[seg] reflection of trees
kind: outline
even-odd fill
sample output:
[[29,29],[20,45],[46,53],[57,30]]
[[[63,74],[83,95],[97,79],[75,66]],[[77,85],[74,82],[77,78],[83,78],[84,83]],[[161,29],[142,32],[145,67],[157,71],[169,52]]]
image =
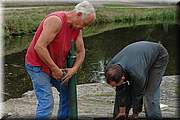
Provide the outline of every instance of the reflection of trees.
[[170,75],[171,74],[175,74],[176,58],[176,38],[175,40],[176,35],[175,30],[175,26],[171,25],[168,26],[168,30],[164,31],[163,26],[164,25],[158,25],[154,26],[138,26],[131,28],[123,28],[111,31],[108,31],[94,36],[88,37],[84,39],[85,41],[86,55],[85,60],[79,73],[78,74],[78,79],[79,83],[84,83],[93,82],[90,80],[93,80],[95,75],[97,75],[92,71],[103,71],[102,65],[106,66],[107,62],[108,61],[117,53],[123,48],[129,44],[136,41],[141,40],[146,40],[150,38],[152,42],[153,41],[161,41],[161,42],[167,49],[170,55],[170,60],[169,64],[167,68],[166,74]]

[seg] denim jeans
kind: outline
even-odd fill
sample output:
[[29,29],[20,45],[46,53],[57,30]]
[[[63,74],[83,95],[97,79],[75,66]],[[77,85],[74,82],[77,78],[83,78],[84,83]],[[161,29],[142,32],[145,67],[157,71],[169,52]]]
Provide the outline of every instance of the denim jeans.
[[33,89],[34,89],[37,100],[36,113],[35,119],[38,120],[46,120],[50,119],[52,112],[54,104],[53,96],[51,86],[54,86],[57,90],[59,93],[59,108],[57,118],[59,120],[67,119],[68,117],[69,112],[68,107],[69,107],[68,104],[68,85],[61,85],[61,84],[60,80],[56,80],[44,72],[42,71],[40,67],[32,66],[28,64],[25,64],[25,68],[31,79],[33,84]]
[[169,56],[167,51],[161,44],[160,51],[160,52],[156,60],[149,71],[149,78],[147,84],[145,93],[144,98],[144,106],[146,114],[147,119],[150,120],[158,120],[162,119],[162,116],[160,106],[160,86],[162,79],[163,76],[167,65],[169,60]]

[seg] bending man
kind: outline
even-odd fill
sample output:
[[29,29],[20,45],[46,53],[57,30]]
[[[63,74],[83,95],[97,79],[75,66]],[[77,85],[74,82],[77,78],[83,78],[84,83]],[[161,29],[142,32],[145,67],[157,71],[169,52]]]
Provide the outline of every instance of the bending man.
[[129,45],[119,52],[109,63],[106,69],[105,74],[107,82],[108,83],[113,87],[116,87],[116,94],[118,106],[115,108],[114,115],[115,118],[127,118],[129,111],[129,110],[132,106],[133,110],[133,114],[132,117],[137,118],[139,113],[142,111],[143,96],[144,98],[144,105],[147,119],[152,120],[156,119],[158,120],[162,118],[161,114],[160,105],[160,86],[164,72],[165,72],[167,64],[168,64],[168,53],[167,51],[161,44],[152,42],[144,41],[139,41],[141,42],[136,42]]

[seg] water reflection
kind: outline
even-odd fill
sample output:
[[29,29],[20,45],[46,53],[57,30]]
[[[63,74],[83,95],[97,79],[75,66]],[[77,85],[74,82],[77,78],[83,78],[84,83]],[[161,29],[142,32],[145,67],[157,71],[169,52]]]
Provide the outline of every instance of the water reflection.
[[131,28],[124,28],[106,32],[96,35],[91,37],[85,38],[86,58],[81,70],[78,74],[80,76],[86,76],[82,80],[81,77],[78,78],[79,83],[90,82],[99,81],[100,79],[93,71],[100,71],[98,72],[104,71],[104,68],[110,59],[117,53],[126,46],[131,43],[142,40],[146,40],[150,41],[159,42],[165,46],[169,52],[170,58],[165,75],[172,75],[176,74],[177,45],[176,34],[176,26],[174,25],[169,25],[165,24],[167,25],[156,25],[138,26]]
[[[105,67],[109,60],[118,52],[127,45],[136,41],[143,40],[148,40],[153,41],[160,42],[166,47],[168,51],[170,56],[170,60],[168,65],[167,68],[166,75],[172,75],[176,74],[176,67],[177,49],[176,30],[176,26],[174,25],[148,25],[146,26],[138,26],[131,28],[123,28],[111,31],[109,31],[90,37],[84,38],[85,45],[86,51],[86,55],[85,60],[82,66],[80,71],[78,73],[78,84],[94,82],[103,82],[104,78],[103,73]],[[4,83],[5,87],[4,92],[5,100],[16,97],[21,97],[21,95],[25,92],[29,90],[32,90],[32,85],[24,69],[24,61],[25,49],[24,51],[17,53],[12,54],[5,56],[5,66],[4,64],[5,72],[5,79]],[[22,41],[20,41],[20,42],[22,46]]]

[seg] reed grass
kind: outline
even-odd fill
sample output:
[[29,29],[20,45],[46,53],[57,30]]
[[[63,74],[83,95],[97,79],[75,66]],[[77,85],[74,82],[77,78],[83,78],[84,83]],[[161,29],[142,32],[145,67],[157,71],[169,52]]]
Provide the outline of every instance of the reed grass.
[[[173,24],[175,23],[176,11],[175,7],[155,8],[119,8],[115,7],[115,8],[111,7],[103,6],[105,7],[100,7],[96,9],[97,18],[95,22],[90,26],[85,29],[84,34],[86,36],[104,31],[105,30],[111,29],[119,27],[129,26],[133,26],[141,24],[155,24],[160,23]],[[48,14],[55,11],[66,10],[72,10],[74,6],[68,5],[70,6],[43,6],[35,8],[27,9],[4,10],[4,25],[3,23],[4,29],[5,45],[9,44],[13,36],[21,36],[25,34],[33,34],[38,26],[38,25],[43,18]]]

